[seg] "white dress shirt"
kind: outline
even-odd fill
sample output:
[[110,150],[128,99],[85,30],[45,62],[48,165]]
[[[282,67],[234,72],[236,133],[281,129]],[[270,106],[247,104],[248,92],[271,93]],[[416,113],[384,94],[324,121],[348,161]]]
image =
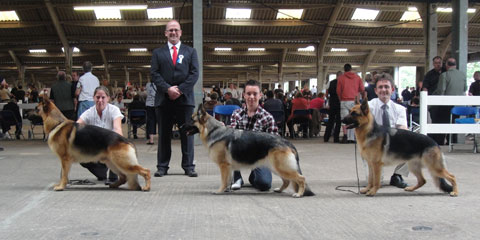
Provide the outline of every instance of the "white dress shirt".
[[[407,126],[406,108],[390,100],[387,103],[387,109],[389,114],[390,126],[392,128],[398,128],[401,126]],[[382,106],[385,104],[378,98],[374,98],[368,102],[370,110],[377,124],[383,125],[382,114],[383,116],[383,111]]]

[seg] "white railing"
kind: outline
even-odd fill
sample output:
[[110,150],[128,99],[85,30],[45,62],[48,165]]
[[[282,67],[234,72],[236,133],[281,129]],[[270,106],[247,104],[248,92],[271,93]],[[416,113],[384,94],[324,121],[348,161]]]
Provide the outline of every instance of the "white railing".
[[427,112],[428,106],[436,105],[445,106],[480,106],[480,96],[445,96],[431,95],[430,97],[426,91],[421,91],[420,96],[420,134],[435,133],[480,133],[480,124],[432,124],[427,123]]

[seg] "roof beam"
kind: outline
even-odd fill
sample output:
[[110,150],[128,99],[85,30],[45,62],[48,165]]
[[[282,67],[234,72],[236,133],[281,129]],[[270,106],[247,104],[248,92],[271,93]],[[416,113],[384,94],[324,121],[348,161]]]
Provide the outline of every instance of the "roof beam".
[[325,51],[325,47],[326,47],[328,40],[335,24],[338,16],[342,7],[344,1],[342,0],[338,0],[333,11],[331,15],[327,26],[323,33],[322,38],[319,45],[317,50],[318,56],[318,66],[320,67],[323,63],[323,59]]
[[45,0],[45,4],[57,33],[64,48],[65,60],[65,64],[66,72],[71,75],[71,67],[73,63],[72,55],[73,51],[70,47],[63,28],[60,24],[58,17],[56,13],[50,0]]
[[103,64],[104,62],[104,67],[105,77],[108,81],[110,84],[110,78],[109,67],[108,63],[104,49],[101,49],[99,50],[102,58]]

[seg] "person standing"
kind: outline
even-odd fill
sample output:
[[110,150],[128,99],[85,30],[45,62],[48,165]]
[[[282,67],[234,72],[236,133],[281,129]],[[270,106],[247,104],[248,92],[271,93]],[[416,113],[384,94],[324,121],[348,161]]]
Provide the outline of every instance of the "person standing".
[[[246,103],[245,107],[235,110],[232,114],[230,127],[236,129],[264,132],[270,133],[278,135],[278,129],[276,125],[273,116],[260,106],[259,102],[262,96],[260,89],[260,83],[255,80],[249,80],[245,85],[244,98]],[[261,191],[266,191],[271,188],[272,176],[271,171],[266,167],[260,167],[252,170],[249,177],[249,181],[253,187]],[[240,171],[234,171],[233,178],[232,190],[236,190],[240,189],[244,182],[241,175]]]
[[77,114],[79,118],[83,112],[95,105],[94,104],[93,97],[95,89],[100,85],[97,77],[91,73],[92,69],[92,63],[88,61],[83,63],[83,68],[84,74],[80,77],[77,85],[76,96],[78,96],[78,103]]
[[432,59],[434,68],[429,71],[425,76],[423,81],[422,90],[428,92],[428,95],[432,95],[435,90],[436,90],[438,83],[440,75],[442,72],[442,59],[440,56],[436,56]]
[[[337,89],[336,89],[338,96],[340,100],[341,117],[342,119],[349,114],[350,109],[355,105],[354,102],[355,98],[365,91],[364,85],[361,79],[357,74],[352,71],[352,66],[348,63],[344,65],[344,74],[338,77]],[[348,129],[348,131],[344,125],[342,126],[344,135],[343,143],[354,142],[354,129]]]
[[[460,96],[464,95],[467,89],[466,76],[464,72],[459,71],[456,67],[456,60],[453,58],[448,58],[446,63],[446,67],[447,71],[441,74],[438,82],[438,86],[432,94],[435,95],[439,95]],[[432,123],[450,123],[450,113],[453,106],[436,106],[436,110],[432,116]],[[437,144],[441,145],[445,145],[445,140],[446,134],[438,134],[436,140]],[[456,136],[455,134],[452,141],[456,141]]]
[[476,71],[473,76],[473,77],[475,81],[471,84],[469,88],[469,93],[467,93],[471,96],[480,96],[480,71]]
[[156,87],[155,86],[152,82],[150,82],[146,84],[146,89],[147,95],[145,105],[146,105],[147,117],[147,133],[148,139],[146,144],[151,145],[155,144],[154,143],[153,138],[156,133],[156,128],[157,124],[155,110],[154,104],[155,104]]
[[338,77],[342,75],[341,70],[336,73],[337,78],[329,82],[329,86],[327,89],[326,94],[328,98],[328,114],[329,118],[325,132],[324,138],[324,142],[328,142],[331,135],[333,128],[334,143],[339,143],[339,137],[341,125],[340,105],[340,101],[338,97],[336,89],[337,87]]
[[[154,175],[156,177],[161,177],[167,174],[169,164],[171,156],[171,140],[174,121],[181,125],[188,121],[192,116],[195,105],[193,88],[199,77],[197,53],[195,49],[181,43],[180,39],[182,35],[182,30],[177,20],[172,20],[167,23],[165,33],[167,40],[167,44],[162,47],[155,49],[152,54],[151,69],[152,81],[156,85],[157,91],[155,98],[156,115],[159,123],[159,138],[157,158],[157,170]],[[196,177],[199,175],[195,171],[194,159],[193,136],[188,136],[184,133],[180,133],[181,137],[182,167],[188,177]]]
[[[388,128],[396,128],[408,130],[407,125],[406,108],[398,104],[391,100],[391,96],[394,89],[394,84],[392,76],[386,72],[378,75],[375,85],[375,91],[378,97],[371,100],[368,103],[371,112],[377,124],[382,125]],[[408,176],[409,171],[406,163],[402,163],[395,168],[394,173],[391,177],[390,181],[390,185],[400,188],[404,188],[408,186],[404,181],[402,176]]]
[[63,71],[59,71],[57,74],[57,81],[51,88],[50,94],[50,98],[54,103],[57,107],[67,119],[75,121],[76,118],[74,108],[74,103],[72,94],[71,89],[71,83],[66,80],[66,73]]

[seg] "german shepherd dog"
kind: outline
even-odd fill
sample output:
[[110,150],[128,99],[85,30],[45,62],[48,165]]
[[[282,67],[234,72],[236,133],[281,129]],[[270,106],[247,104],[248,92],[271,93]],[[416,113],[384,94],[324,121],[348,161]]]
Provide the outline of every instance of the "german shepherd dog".
[[205,110],[202,104],[200,104],[196,113],[192,114],[192,121],[182,126],[182,130],[188,135],[199,133],[201,139],[209,151],[210,158],[219,166],[221,174],[221,186],[215,193],[219,194],[227,191],[228,183],[230,183],[232,171],[242,168],[248,168],[253,169],[260,166],[267,166],[274,172],[282,178],[283,182],[282,186],[273,190],[279,194],[288,187],[291,181],[295,192],[292,196],[298,198],[304,196],[313,196],[314,194],[306,184],[305,177],[301,175],[298,153],[295,147],[288,141],[278,136],[271,134],[262,132],[246,131],[226,127],[223,123],[210,116]]
[[[356,104],[351,110],[349,115],[344,118],[343,122],[347,124],[347,128],[355,128],[358,147],[362,157],[367,161],[369,170],[368,184],[366,188],[361,189],[360,193],[370,196],[374,196],[380,187],[380,179],[382,166],[406,162],[410,171],[416,176],[418,183],[414,186],[406,187],[404,191],[413,191],[423,186],[426,182],[421,170],[422,166],[426,166],[432,175],[435,185],[452,196],[458,196],[458,191],[455,176],[448,172],[444,165],[443,158],[443,154],[440,148],[433,139],[427,136],[402,129],[386,128],[377,124],[370,112],[368,101],[364,100],[361,105],[357,98]],[[452,185],[447,184],[446,178]]]
[[[48,135],[48,144],[51,150],[58,155],[62,166],[61,178],[60,183],[54,186],[54,191],[60,191],[65,189],[68,181],[68,175],[73,162],[98,162],[105,163],[109,169],[116,173],[119,177],[118,181],[110,185],[110,188],[117,188],[121,185],[127,182],[130,189],[137,190],[149,191],[151,183],[150,170],[139,165],[137,159],[135,146],[125,138],[114,132],[100,127],[89,125],[82,127],[73,121],[66,119],[54,103],[44,98],[38,105],[36,109],[37,113],[42,117],[45,131]],[[137,173],[145,178],[145,186],[141,188],[138,182]]]

